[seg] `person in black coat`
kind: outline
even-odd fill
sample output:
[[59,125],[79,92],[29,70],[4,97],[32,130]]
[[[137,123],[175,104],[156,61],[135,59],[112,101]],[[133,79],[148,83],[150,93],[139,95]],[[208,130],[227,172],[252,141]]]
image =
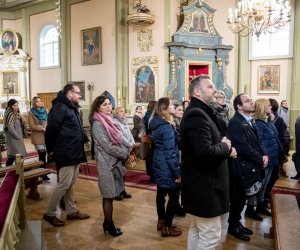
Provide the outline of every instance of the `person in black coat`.
[[235,149],[231,147],[231,142],[226,137],[222,137],[218,118],[209,106],[211,100],[217,90],[208,75],[200,75],[192,80],[189,86],[190,103],[183,116],[180,127],[180,139],[182,154],[182,199],[184,210],[190,214],[191,221],[188,239],[188,249],[213,249],[219,244],[221,237],[221,215],[227,213],[229,209],[229,184],[227,164],[226,160],[230,157],[236,157],[236,153]]
[[233,105],[236,112],[229,122],[228,127],[229,137],[232,143],[232,146],[236,148],[237,152],[237,159],[233,160],[232,168],[229,169],[230,175],[231,192],[230,195],[230,207],[228,223],[229,222],[228,233],[241,240],[247,241],[251,240],[249,236],[253,233],[251,230],[245,227],[240,223],[241,213],[245,205],[246,197],[245,191],[241,181],[241,173],[243,164],[246,165],[253,165],[257,167],[257,171],[268,165],[268,157],[259,137],[255,127],[251,122],[252,118],[250,115],[254,110],[254,104],[250,96],[244,94],[240,94],[233,100]]
[[296,121],[295,124],[295,148],[296,148],[295,152],[292,156],[292,159],[294,162],[297,173],[295,176],[291,177],[293,179],[299,179],[300,177],[300,116],[299,116]]
[[90,217],[89,215],[79,212],[76,206],[74,198],[74,183],[76,182],[79,172],[79,167],[80,163],[86,162],[86,157],[84,151],[84,143],[88,143],[88,139],[85,134],[80,120],[78,103],[81,97],[80,90],[78,87],[72,84],[67,84],[62,91],[59,92],[57,96],[53,101],[53,106],[48,115],[48,122],[45,133],[45,141],[48,154],[53,156],[58,172],[58,177],[59,181],[54,190],[48,204],[47,211],[44,215],[44,219],[54,226],[63,226],[65,223],[56,217],[56,207],[63,196],[64,198],[67,216],[67,220],[74,219],[86,219]]

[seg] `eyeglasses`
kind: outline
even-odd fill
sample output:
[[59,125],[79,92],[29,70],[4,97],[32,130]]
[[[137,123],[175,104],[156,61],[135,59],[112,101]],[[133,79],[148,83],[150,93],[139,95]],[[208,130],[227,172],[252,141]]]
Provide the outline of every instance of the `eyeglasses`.
[[217,99],[221,99],[225,100],[227,98],[223,97],[216,97]]
[[77,92],[72,90],[72,92],[77,94],[80,95],[82,94],[79,92]]

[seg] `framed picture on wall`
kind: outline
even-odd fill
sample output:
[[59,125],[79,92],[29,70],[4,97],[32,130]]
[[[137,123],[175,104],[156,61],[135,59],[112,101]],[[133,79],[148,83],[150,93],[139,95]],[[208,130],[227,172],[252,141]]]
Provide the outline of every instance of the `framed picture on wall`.
[[2,83],[1,90],[1,95],[4,96],[16,96],[20,95],[19,73],[18,71],[8,71],[10,72],[5,71],[3,72],[1,72],[0,78],[1,76],[0,82]]
[[81,100],[85,101],[85,81],[70,81],[67,83],[70,83],[76,85],[78,87],[79,87],[81,95]]
[[101,64],[102,62],[102,56],[101,49],[102,51],[101,44],[101,27],[97,27],[95,28],[81,30],[81,44],[82,50],[81,48],[82,64],[83,66],[90,65]]
[[271,93],[271,94],[275,93],[279,93],[280,89],[280,65],[262,65],[258,67],[258,93]]
[[1,33],[0,38],[1,40],[0,47],[4,54],[14,54],[18,48],[19,44],[19,41],[18,36],[16,32],[10,29],[6,29]]

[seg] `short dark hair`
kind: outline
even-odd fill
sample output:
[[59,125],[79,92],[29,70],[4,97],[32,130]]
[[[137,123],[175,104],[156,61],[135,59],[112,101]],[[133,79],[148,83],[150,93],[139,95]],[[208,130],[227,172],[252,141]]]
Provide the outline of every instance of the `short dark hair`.
[[277,112],[279,107],[279,106],[278,102],[274,99],[273,98],[269,98],[270,106],[271,104],[271,109],[273,112]]
[[191,82],[189,86],[189,90],[188,91],[190,96],[193,96],[195,88],[200,85],[202,80],[206,79],[210,79],[210,77],[209,76],[204,74],[200,74],[200,75],[194,78]]
[[237,106],[240,105],[242,105],[241,96],[244,95],[245,95],[245,93],[241,93],[235,97],[233,101],[233,106],[235,111],[237,112],[238,110]]
[[62,91],[64,95],[65,93],[65,96],[68,92],[73,90],[75,85],[71,83],[69,83],[65,85]]

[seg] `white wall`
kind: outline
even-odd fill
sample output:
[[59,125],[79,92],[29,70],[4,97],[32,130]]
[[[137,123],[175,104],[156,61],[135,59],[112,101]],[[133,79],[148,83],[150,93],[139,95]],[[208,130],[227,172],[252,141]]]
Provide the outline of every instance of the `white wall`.
[[[86,90],[86,101],[82,104],[88,104],[92,102],[94,98],[101,94],[105,90],[109,91],[114,96],[116,96],[116,46],[115,35],[116,31],[115,29],[116,25],[115,8],[115,1],[99,0],[93,0],[77,4],[71,6],[71,81],[78,81],[83,80],[87,82],[95,82],[94,92],[89,93]],[[102,46],[102,64],[83,66],[81,64],[81,30],[97,27],[101,27],[102,36],[101,40]]]
[[39,36],[42,29],[45,25],[51,24],[55,24],[55,11],[49,11],[47,12],[30,16],[30,48],[31,52],[30,56],[32,57],[31,63],[30,76],[31,92],[31,96],[35,96],[37,93],[50,92],[56,92],[60,90],[62,85],[61,80],[61,68],[47,69],[42,69],[44,70],[39,69]]

